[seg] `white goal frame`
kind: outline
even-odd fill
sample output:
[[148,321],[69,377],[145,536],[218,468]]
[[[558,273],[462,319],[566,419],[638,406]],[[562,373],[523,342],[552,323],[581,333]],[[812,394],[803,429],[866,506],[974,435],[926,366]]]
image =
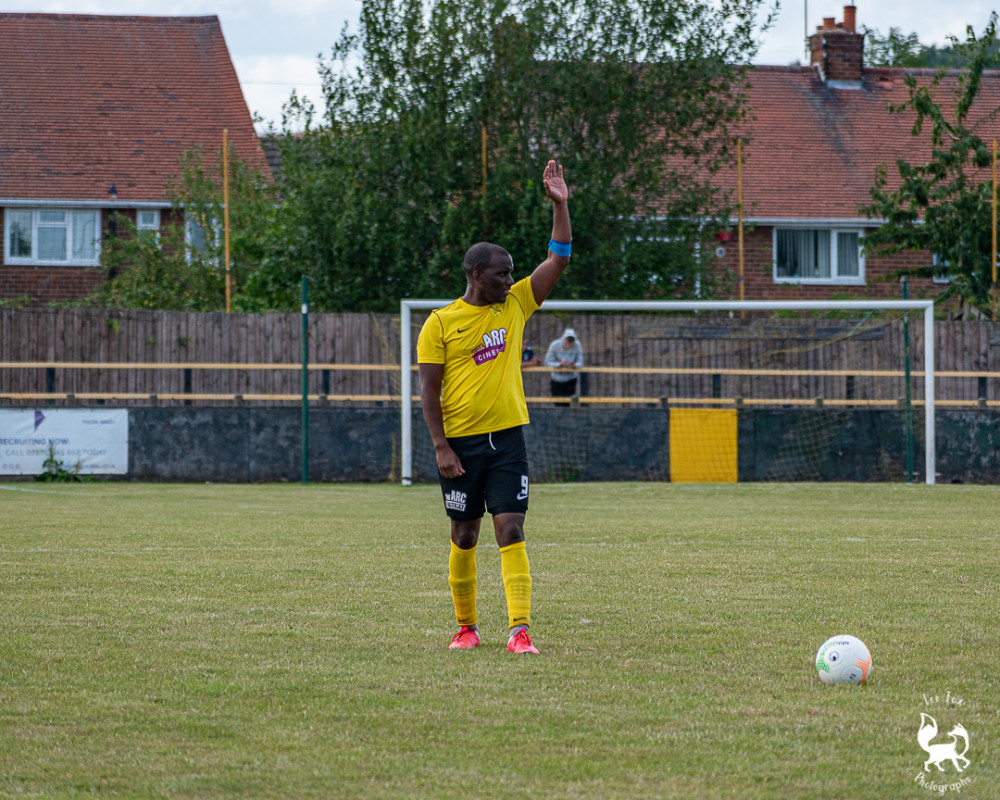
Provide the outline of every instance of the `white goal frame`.
[[[924,322],[925,482],[928,486],[935,484],[936,467],[935,458],[935,353],[933,300],[835,301],[569,301],[547,300],[539,311],[705,311],[780,311],[846,310],[865,311],[876,310],[923,311]],[[402,299],[401,304],[400,346],[401,394],[401,481],[404,486],[412,485],[413,450],[412,431],[412,362],[411,311],[416,310],[433,310],[449,304],[452,300]]]

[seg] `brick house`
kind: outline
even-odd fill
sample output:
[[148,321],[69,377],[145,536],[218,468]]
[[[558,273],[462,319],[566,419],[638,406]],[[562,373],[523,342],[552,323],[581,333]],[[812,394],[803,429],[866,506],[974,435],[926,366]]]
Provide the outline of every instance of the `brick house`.
[[[864,35],[857,32],[855,6],[845,6],[843,22],[828,17],[809,38],[810,66],[756,67],[748,73],[750,114],[744,128],[742,187],[746,230],[744,237],[744,297],[749,300],[791,300],[899,298],[901,287],[885,277],[900,267],[932,264],[932,253],[902,253],[887,259],[864,255],[860,244],[865,232],[878,224],[859,213],[859,207],[869,202],[877,165],[885,163],[891,184],[899,157],[914,163],[930,161],[930,136],[912,137],[913,113],[889,114],[887,107],[909,99],[905,75],[914,74],[922,85],[932,82],[937,69],[863,68]],[[1000,137],[1000,120],[990,116],[1000,105],[1000,70],[984,73],[980,93],[969,119],[984,142]],[[717,256],[715,266],[738,276],[737,221],[733,220],[730,240],[711,243]],[[935,92],[935,100],[951,108],[961,72],[950,71]],[[933,296],[939,288],[932,279],[910,280],[911,296]],[[720,183],[736,191],[736,167],[719,177]],[[732,299],[740,299],[737,279]],[[987,169],[980,179],[992,180]]]
[[[200,144],[208,153],[221,148],[222,129],[227,128],[236,157],[263,171],[268,168],[216,17],[151,17],[0,13],[0,299],[27,296],[38,302],[78,299],[104,277],[98,265],[100,243],[113,209],[129,215],[144,227],[159,227],[171,214],[166,189],[183,153]],[[810,66],[756,67],[749,72],[749,117],[744,128],[743,200],[745,219],[743,282],[745,299],[802,299],[899,297],[899,285],[884,278],[900,266],[930,264],[931,253],[905,253],[889,258],[866,256],[860,246],[864,232],[877,224],[857,211],[868,200],[877,165],[886,164],[892,176],[896,159],[926,160],[930,153],[929,137],[911,137],[912,115],[890,115],[887,107],[907,100],[906,74],[929,84],[937,70],[863,67],[864,36],[856,31],[855,6],[846,6],[842,23],[828,17],[810,38]],[[1000,121],[989,114],[1000,106],[1000,72],[986,72],[973,118],[984,141],[1000,136]],[[728,242],[714,241],[708,249],[712,268],[740,274],[735,219]],[[961,73],[949,72],[935,95],[940,102],[949,103]],[[913,296],[931,296],[938,287],[930,279],[910,282]],[[719,183],[736,191],[736,167],[717,176]],[[738,281],[731,296],[739,298]]]
[[170,221],[171,205],[166,191],[172,177],[179,173],[181,154],[200,145],[207,153],[220,152],[225,128],[235,157],[262,171],[268,170],[217,17],[156,17],[18,13],[0,14],[0,298],[30,297],[36,303],[80,298],[105,277],[98,267],[101,236],[108,233],[110,212],[117,211],[136,221],[140,228],[157,228]]

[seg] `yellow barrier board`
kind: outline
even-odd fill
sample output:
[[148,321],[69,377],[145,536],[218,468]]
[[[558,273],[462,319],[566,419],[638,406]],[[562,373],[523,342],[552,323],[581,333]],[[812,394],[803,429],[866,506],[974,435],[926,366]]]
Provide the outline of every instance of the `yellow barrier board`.
[[736,483],[738,479],[737,446],[737,411],[733,409],[671,409],[669,426],[670,444],[670,469],[672,482],[718,483]]

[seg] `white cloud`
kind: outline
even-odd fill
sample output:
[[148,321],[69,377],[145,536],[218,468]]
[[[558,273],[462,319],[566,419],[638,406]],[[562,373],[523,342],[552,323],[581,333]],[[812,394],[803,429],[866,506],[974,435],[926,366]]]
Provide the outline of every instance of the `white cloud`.
[[[330,20],[336,20],[341,21],[345,19],[355,20],[359,18],[362,4],[360,0],[297,0],[295,4],[290,4],[285,0],[267,0],[266,4],[274,17],[290,17],[295,19],[308,20],[321,24]],[[329,31],[332,40],[339,32],[342,22],[337,23],[335,30]]]

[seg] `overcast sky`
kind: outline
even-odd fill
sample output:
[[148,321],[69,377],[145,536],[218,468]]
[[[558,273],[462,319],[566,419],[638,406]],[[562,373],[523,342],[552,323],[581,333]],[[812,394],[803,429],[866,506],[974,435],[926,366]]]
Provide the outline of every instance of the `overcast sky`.
[[[328,53],[345,23],[356,24],[362,0],[203,0],[36,0],[29,6],[20,5],[4,10],[13,11],[143,15],[218,15],[250,111],[280,126],[281,106],[293,89],[318,103],[320,86],[316,68],[318,55]],[[950,34],[964,38],[965,27],[970,24],[981,33],[995,5],[984,0],[856,0],[858,26],[866,25],[885,34],[894,26],[908,34],[915,31],[923,44],[945,45]],[[756,63],[783,65],[805,60],[804,41],[808,9],[808,30],[813,32],[824,16],[843,20],[844,0],[782,0],[777,22],[772,30],[764,34]]]

